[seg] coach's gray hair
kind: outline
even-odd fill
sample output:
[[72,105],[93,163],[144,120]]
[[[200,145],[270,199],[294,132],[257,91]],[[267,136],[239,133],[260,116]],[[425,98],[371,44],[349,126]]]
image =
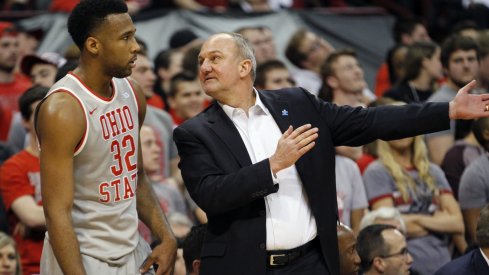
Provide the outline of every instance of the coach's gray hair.
[[242,34],[229,32],[230,33],[226,33],[231,36],[235,42],[238,49],[239,53],[243,59],[247,59],[251,60],[252,64],[252,67],[251,74],[253,82],[255,81],[257,64],[253,48],[247,39],[240,35]]
[[360,231],[364,228],[370,225],[374,224],[374,223],[376,219],[393,220],[398,220],[400,224],[400,228],[399,229],[402,233],[406,234],[406,227],[404,222],[399,211],[396,208],[392,207],[381,207],[377,209],[366,214],[362,219],[360,225]]

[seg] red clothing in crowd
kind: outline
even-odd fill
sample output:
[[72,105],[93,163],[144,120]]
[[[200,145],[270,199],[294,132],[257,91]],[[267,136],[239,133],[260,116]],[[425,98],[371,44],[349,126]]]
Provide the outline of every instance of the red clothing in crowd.
[[379,69],[377,73],[376,78],[375,95],[378,97],[382,97],[385,92],[390,89],[392,85],[391,86],[390,80],[388,67],[387,63],[384,62]]
[[177,115],[174,109],[170,109],[169,112],[172,118],[173,122],[175,126],[179,126],[181,124],[186,120]]
[[[12,210],[12,203],[17,199],[24,196],[32,196],[38,205],[42,205],[40,179],[40,165],[39,158],[31,154],[27,151],[23,150],[6,161],[2,166],[0,170],[0,189],[8,216],[10,229],[13,231],[19,222],[19,220]],[[26,228],[24,235],[14,234],[13,236],[17,244],[19,252],[21,258],[22,272],[27,275],[32,274],[38,274],[40,271],[40,261],[43,245],[45,230],[41,229]]]
[[165,106],[165,104],[163,100],[159,95],[155,94],[154,95],[146,100],[148,105],[152,106],[161,110],[164,110]]
[[52,0],[50,8],[50,11],[55,12],[63,12],[70,13],[73,9],[80,1],[81,0]]
[[20,74],[16,74],[13,81],[9,83],[0,83],[0,141],[6,141],[10,127],[11,121],[14,113],[18,111],[18,100],[21,95],[31,86],[30,80],[26,77]]

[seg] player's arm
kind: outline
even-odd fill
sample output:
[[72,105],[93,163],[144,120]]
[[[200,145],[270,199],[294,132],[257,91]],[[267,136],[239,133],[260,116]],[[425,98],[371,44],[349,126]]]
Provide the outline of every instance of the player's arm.
[[74,97],[66,93],[60,92],[49,96],[39,107],[36,128],[41,148],[40,154],[41,164],[41,187],[46,224],[52,248],[58,262],[64,274],[86,274],[82,263],[78,241],[72,225],[72,218],[71,213],[74,195],[73,159],[76,146],[82,138],[86,125],[84,118],[85,116],[81,107]]
[[[157,275],[166,274],[172,274],[176,255],[177,247],[176,240],[172,232],[169,224],[159,205],[151,185],[147,177],[143,167],[143,163],[140,139],[138,142],[138,178],[136,194],[138,215],[145,225],[147,225],[160,242],[160,243],[147,258],[141,267],[141,273],[146,272],[153,263],[157,263],[159,267],[158,266]],[[146,102],[143,94],[138,84],[132,81],[133,86],[137,95],[139,104],[139,128],[143,125],[146,109]]]

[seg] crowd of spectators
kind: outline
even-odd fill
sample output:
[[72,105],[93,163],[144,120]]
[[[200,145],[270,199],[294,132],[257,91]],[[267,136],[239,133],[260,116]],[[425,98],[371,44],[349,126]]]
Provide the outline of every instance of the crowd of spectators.
[[[485,254],[489,237],[487,226],[488,213],[479,218],[480,212],[489,201],[489,118],[473,121],[452,121],[450,130],[394,141],[377,141],[363,147],[338,147],[336,151],[336,185],[339,223],[338,227],[339,253],[343,274],[393,274],[401,269],[415,274],[430,275],[450,262],[477,249]],[[458,90],[474,78],[479,82],[473,93],[486,93],[489,86],[489,29],[486,1],[429,1],[432,4],[450,2],[440,10],[447,10],[444,19],[458,19],[449,23],[433,19],[430,4],[414,5],[410,1],[300,0],[185,0],[161,1],[126,0],[132,14],[155,8],[181,8],[202,12],[224,12],[237,9],[246,12],[270,12],[290,8],[349,7],[371,5],[381,6],[398,17],[392,31],[395,44],[378,70],[375,86],[368,87],[362,66],[353,47],[336,49],[324,38],[308,29],[300,29],[291,35],[284,52],[279,55],[271,29],[264,25],[243,26],[235,30],[247,39],[254,48],[257,64],[255,87],[263,91],[298,86],[333,104],[365,107],[392,104],[396,105],[437,101],[450,101]],[[46,227],[42,205],[39,156],[34,123],[35,108],[53,84],[76,67],[79,53],[74,46],[63,52],[36,52],[43,34],[40,30],[26,31],[7,20],[0,23],[0,231],[0,261],[6,252],[14,258],[2,264],[8,274],[37,274]],[[141,146],[145,168],[160,203],[183,250],[179,251],[175,274],[198,274],[200,263],[200,250],[205,233],[206,215],[192,199],[186,189],[178,167],[179,156],[171,136],[174,127],[195,116],[213,102],[202,90],[197,76],[199,68],[198,54],[203,40],[190,30],[177,30],[168,41],[169,48],[159,49],[153,61],[147,56],[148,46],[139,39],[140,49],[131,77],[140,84],[148,103],[145,125],[141,129]],[[11,0],[0,2],[3,11],[38,10],[49,12],[69,12],[78,1]],[[148,229],[140,222],[139,232],[150,243],[156,244]],[[432,31],[444,26],[445,37],[432,37]],[[453,8],[465,11],[455,17]],[[459,21],[471,17],[475,21]]]

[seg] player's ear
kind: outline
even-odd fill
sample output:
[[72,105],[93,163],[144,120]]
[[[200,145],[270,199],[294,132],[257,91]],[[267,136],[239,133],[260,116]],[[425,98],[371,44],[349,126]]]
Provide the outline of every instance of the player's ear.
[[98,54],[98,53],[100,50],[100,42],[97,38],[90,36],[85,40],[84,46],[86,50],[92,54]]

